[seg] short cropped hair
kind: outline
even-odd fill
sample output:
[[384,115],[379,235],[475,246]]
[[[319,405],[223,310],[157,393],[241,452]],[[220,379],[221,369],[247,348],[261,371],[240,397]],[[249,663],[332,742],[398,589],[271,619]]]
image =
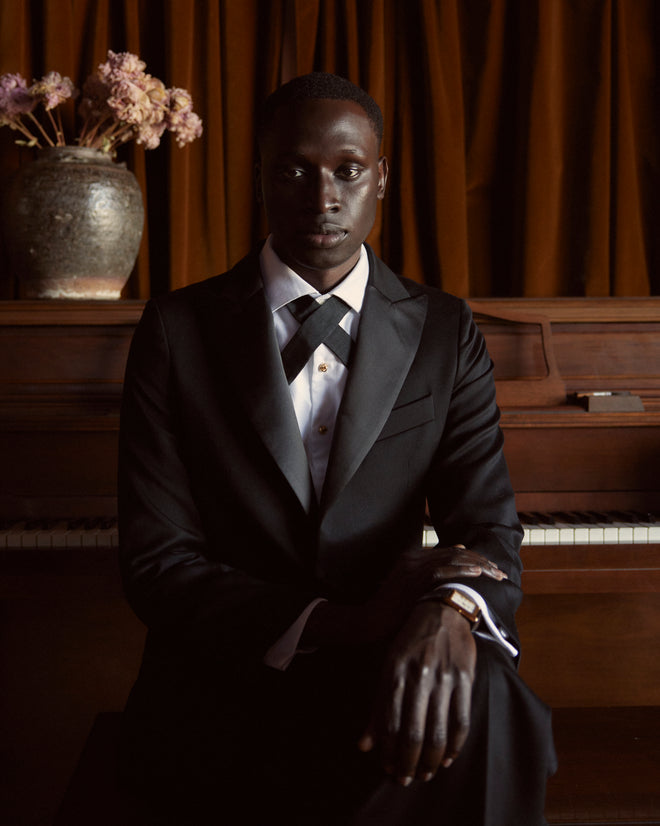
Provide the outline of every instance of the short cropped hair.
[[294,78],[271,93],[264,102],[259,115],[257,126],[257,144],[261,145],[262,140],[269,128],[276,112],[282,107],[290,103],[308,100],[329,99],[353,101],[363,108],[371,124],[380,145],[383,135],[383,118],[381,110],[377,103],[365,90],[343,77],[333,74],[321,72],[314,72]]

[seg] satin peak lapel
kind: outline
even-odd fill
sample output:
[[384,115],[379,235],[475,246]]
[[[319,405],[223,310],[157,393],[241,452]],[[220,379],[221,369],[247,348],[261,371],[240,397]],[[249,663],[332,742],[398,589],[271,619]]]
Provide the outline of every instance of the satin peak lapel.
[[207,308],[213,317],[219,347],[225,367],[253,425],[297,496],[306,512],[311,510],[314,495],[307,457],[300,433],[274,332],[272,315],[266,301],[259,274],[258,259],[250,257],[236,267],[226,278],[234,278],[237,286],[232,301],[228,301],[227,289],[223,289],[224,299],[220,313],[217,306]]
[[370,263],[374,277],[370,279],[361,316],[357,344],[338,418],[336,431],[321,501],[322,511],[327,510],[349,481],[375,442],[387,419],[402,387],[418,348],[427,308],[427,298],[423,295],[411,297],[393,273],[370,255]]

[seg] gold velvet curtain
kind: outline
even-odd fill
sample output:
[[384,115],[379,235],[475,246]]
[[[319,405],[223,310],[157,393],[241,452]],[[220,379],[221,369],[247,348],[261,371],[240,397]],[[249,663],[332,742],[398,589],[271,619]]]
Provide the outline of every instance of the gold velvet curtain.
[[[382,106],[387,130],[383,148],[392,168],[389,190],[370,241],[395,270],[464,296],[616,296],[660,294],[658,101],[660,4],[653,0],[239,0],[0,0],[0,73],[19,71],[29,80],[54,69],[80,83],[110,49],[137,53],[166,85],[188,88],[205,125],[203,138],[180,150],[167,136],[153,152],[130,146],[121,152],[142,185],[148,221],[140,256],[125,295],[143,297],[216,274],[239,259],[264,232],[252,185],[255,110],[260,100],[283,80],[313,69],[335,71],[366,87]],[[14,133],[0,128],[0,185],[31,153],[13,146]]]

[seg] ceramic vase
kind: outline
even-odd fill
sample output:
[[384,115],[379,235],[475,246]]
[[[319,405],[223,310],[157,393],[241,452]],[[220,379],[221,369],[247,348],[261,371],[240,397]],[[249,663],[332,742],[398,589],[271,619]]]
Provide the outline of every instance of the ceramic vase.
[[107,153],[86,147],[67,146],[39,150],[35,160],[19,169],[9,187],[3,203],[3,229],[11,272],[16,279],[18,297],[22,299],[117,299],[133,268],[138,252],[144,224],[143,196],[136,178],[123,163],[115,163]]

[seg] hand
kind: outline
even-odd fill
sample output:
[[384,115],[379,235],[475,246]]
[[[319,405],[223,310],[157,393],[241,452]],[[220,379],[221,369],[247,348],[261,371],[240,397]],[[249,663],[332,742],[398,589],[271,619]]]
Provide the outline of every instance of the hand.
[[477,553],[466,549],[462,544],[445,548],[422,548],[402,554],[387,577],[372,597],[363,604],[355,605],[327,602],[320,603],[309,616],[300,643],[305,647],[368,643],[387,638],[399,631],[418,602],[420,598],[444,582],[458,578],[488,576],[497,580],[507,579],[507,575],[498,568],[496,564]]
[[449,547],[420,548],[402,554],[387,577],[373,596],[364,605],[366,624],[374,631],[370,634],[374,638],[383,638],[398,630],[421,597],[445,582],[458,578],[486,576],[499,580],[506,579],[507,575],[499,569],[497,565],[478,553],[466,549],[463,544]]
[[468,621],[452,608],[438,601],[425,601],[416,607],[390,645],[370,722],[358,745],[364,752],[377,746],[381,747],[384,769],[405,786],[415,778],[430,780],[441,766],[448,767],[459,753],[468,735],[470,718],[471,698],[476,662],[476,646]]

